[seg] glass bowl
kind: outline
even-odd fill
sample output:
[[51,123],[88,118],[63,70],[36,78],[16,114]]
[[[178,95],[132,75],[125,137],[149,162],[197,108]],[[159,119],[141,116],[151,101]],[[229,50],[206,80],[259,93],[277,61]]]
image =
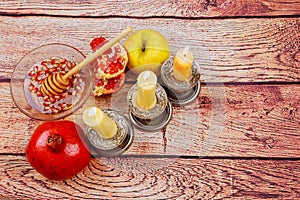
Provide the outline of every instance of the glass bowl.
[[[64,44],[55,43],[41,46],[31,51],[20,60],[14,70],[12,75],[10,88],[12,97],[14,102],[21,112],[30,117],[38,120],[49,121],[61,119],[70,115],[77,111],[86,101],[90,95],[92,87],[92,73],[89,66],[84,66],[77,74],[77,76],[73,76],[73,81],[76,79],[80,80],[80,84],[75,85],[74,81],[73,85],[66,94],[67,96],[59,100],[54,100],[56,101],[51,108],[48,105],[50,100],[55,99],[56,95],[50,99],[40,92],[33,92],[31,86],[32,82],[35,88],[39,88],[41,81],[35,77],[34,83],[32,77],[41,72],[42,76],[50,75],[47,73],[56,73],[48,69],[57,66],[56,71],[69,71],[68,67],[71,67],[73,61],[73,66],[85,59],[85,55],[75,48]],[[75,86],[79,88],[76,93],[71,90],[75,90]],[[68,103],[61,103],[65,98]],[[59,105],[61,108],[58,112],[56,108]],[[55,66],[56,61],[61,64]],[[40,81],[39,85],[36,80]],[[38,68],[38,71],[34,68]]]

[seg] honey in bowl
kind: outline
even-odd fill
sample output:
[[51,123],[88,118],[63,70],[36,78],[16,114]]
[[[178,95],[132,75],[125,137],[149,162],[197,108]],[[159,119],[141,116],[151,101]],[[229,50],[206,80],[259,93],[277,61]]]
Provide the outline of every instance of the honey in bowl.
[[25,96],[29,104],[35,109],[44,114],[54,114],[62,112],[71,109],[76,101],[80,100],[80,94],[85,85],[84,80],[84,74],[78,73],[69,78],[69,84],[66,91],[62,93],[58,93],[55,95],[48,95],[43,93],[41,87],[44,80],[51,75],[53,75],[58,72],[65,74],[70,70],[76,66],[76,63],[72,61],[65,58],[49,58],[36,63],[29,70],[26,76],[24,84],[24,90]]

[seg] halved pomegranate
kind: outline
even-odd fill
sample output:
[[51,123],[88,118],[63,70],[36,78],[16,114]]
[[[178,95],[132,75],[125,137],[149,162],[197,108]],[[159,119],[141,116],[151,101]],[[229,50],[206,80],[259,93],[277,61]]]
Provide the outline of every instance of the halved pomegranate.
[[[96,59],[96,63],[94,63],[94,69],[95,75],[98,79],[100,78],[104,78],[109,79],[117,76],[124,72],[127,64],[128,62],[128,57],[127,52],[123,46],[119,43],[117,43],[103,54]],[[90,44],[91,47],[93,51],[104,45],[108,41],[103,37],[99,37],[101,38],[94,38]]]
[[[127,52],[123,46],[119,42],[113,46],[113,47],[106,51],[103,55],[98,57],[95,61],[93,65],[94,79],[95,86],[93,92],[95,96],[99,96],[103,94],[111,94],[119,90],[123,86],[125,79],[125,75],[124,71],[128,62],[128,57]],[[95,38],[91,41],[90,45],[93,51],[97,50],[100,47],[104,45],[108,41],[103,37],[98,37],[100,38]]]

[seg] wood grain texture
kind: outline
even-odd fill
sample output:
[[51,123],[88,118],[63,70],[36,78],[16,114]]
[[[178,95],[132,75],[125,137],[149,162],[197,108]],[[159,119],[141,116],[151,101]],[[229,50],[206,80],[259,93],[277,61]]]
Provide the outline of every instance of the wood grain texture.
[[[114,0],[102,1],[88,0],[75,2],[70,0],[58,1],[6,1],[0,2],[0,167],[0,199],[187,199],[300,199],[300,153],[299,149],[300,139],[300,51],[300,2],[296,0],[247,0],[243,1],[221,0],[170,0],[122,1]],[[22,114],[12,102],[9,89],[9,82],[13,70],[19,59],[31,50],[43,44],[56,42],[70,44],[86,54],[90,52],[89,43],[91,39],[100,35],[111,38],[128,26],[132,26],[136,29],[148,28],[158,30],[169,40],[172,56],[182,46],[190,45],[201,68],[201,93],[196,102],[181,108],[174,108],[173,118],[167,127],[161,131],[149,133],[135,130],[134,142],[122,158],[93,158],[85,169],[70,179],[63,181],[53,181],[47,180],[35,171],[26,160],[24,153],[28,141],[35,128],[41,123]],[[90,105],[115,109],[127,116],[126,94],[134,79],[130,77],[123,89],[111,97],[90,98],[83,108],[66,119],[73,120],[83,126],[81,115],[83,109]]]
[[58,5],[57,2],[45,1],[33,1],[5,1],[0,3],[0,14],[18,15],[20,14],[33,15],[49,15],[72,16],[115,16],[146,17],[150,17],[154,16],[159,17],[185,17],[189,18],[210,17],[253,16],[267,16],[290,15],[300,15],[300,3],[296,0],[259,0],[261,1],[253,0],[236,1],[228,0],[200,0],[196,1],[192,0],[162,0],[164,1],[155,0],[137,1],[139,0],[128,1],[120,1],[116,0],[100,1],[93,0],[77,1],[76,2],[69,0],[60,1]]
[[2,170],[0,172],[0,197],[7,199],[30,199],[38,197],[40,199],[68,199],[72,198],[97,199],[225,199],[229,198],[240,199],[296,199],[300,198],[300,161],[236,160],[184,159],[152,158],[134,158],[92,159],[88,167],[74,177],[64,181],[53,181],[47,180],[35,171],[32,168],[23,156],[0,156],[0,165]]
[[170,44],[171,52],[172,57],[183,46],[190,45],[195,55],[195,60],[200,64],[202,77],[205,82],[299,82],[300,78],[300,53],[299,49],[300,43],[300,22],[299,18],[266,19],[239,19],[213,20],[145,19],[104,18],[102,19],[39,17],[20,17],[16,18],[8,17],[0,17],[0,41],[1,45],[0,54],[0,79],[9,79],[13,70],[19,59],[31,50],[41,45],[56,42],[69,44],[77,48],[86,54],[90,51],[89,43],[94,37],[103,35],[108,38],[111,38],[128,26],[133,26],[135,30],[144,28],[148,28],[156,30],[160,32],[166,37]]
[[[179,156],[184,155],[201,156],[271,157],[290,157],[299,158],[300,154],[299,148],[300,138],[299,125],[300,127],[300,85],[207,85],[203,85],[198,100],[187,106],[180,108],[174,108],[172,120],[164,130],[150,133],[135,130],[135,135],[134,142],[126,154],[131,155],[172,155]],[[21,113],[12,102],[8,87],[9,83],[0,83],[0,108],[1,112],[0,121],[1,138],[0,147],[0,153],[23,153],[30,136],[36,127],[40,122],[33,120]],[[126,95],[128,90],[131,85],[127,84],[119,92],[110,97],[90,98],[83,108],[67,119],[73,120],[83,126],[81,116],[84,108],[96,105],[103,109],[109,108],[117,110],[128,117],[128,107],[126,103]]]

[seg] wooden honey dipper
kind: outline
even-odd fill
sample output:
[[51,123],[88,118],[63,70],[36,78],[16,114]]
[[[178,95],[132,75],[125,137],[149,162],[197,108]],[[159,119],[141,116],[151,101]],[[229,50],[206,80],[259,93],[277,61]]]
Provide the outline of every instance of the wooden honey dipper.
[[44,94],[49,96],[58,95],[62,93],[67,90],[69,83],[69,77],[70,77],[77,73],[82,67],[87,65],[93,61],[95,59],[101,55],[124,37],[128,35],[132,30],[132,27],[128,27],[128,28],[124,30],[117,36],[91,54],[88,55],[84,60],[69,71],[64,75],[60,72],[57,73],[49,76],[43,81],[41,88],[41,92]]

